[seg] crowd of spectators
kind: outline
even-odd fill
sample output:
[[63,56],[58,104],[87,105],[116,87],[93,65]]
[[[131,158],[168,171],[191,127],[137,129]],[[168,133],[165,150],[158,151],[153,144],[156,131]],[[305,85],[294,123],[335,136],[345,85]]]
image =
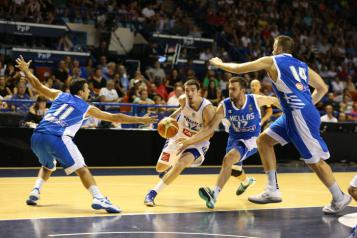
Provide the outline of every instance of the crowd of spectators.
[[[103,0],[99,1],[81,0],[56,1],[48,0],[33,1],[29,0],[0,0],[0,13],[13,18],[19,17],[23,20],[45,23],[52,19],[51,23],[60,24],[64,22],[92,23],[103,29],[114,24],[120,24],[137,29],[138,23],[145,31],[188,36],[214,38],[216,43],[213,48],[201,49],[201,53],[196,56],[204,62],[214,56],[220,57],[225,61],[243,62],[271,54],[274,37],[280,34],[292,35],[296,42],[295,56],[306,62],[322,76],[330,88],[328,95],[317,105],[323,115],[322,121],[357,121],[357,103],[356,81],[357,53],[356,8],[356,1],[343,0],[335,1],[315,1],[297,0],[287,1],[275,0],[257,1],[243,0],[239,1],[227,0],[200,0],[178,1],[168,0],[146,1],[117,1]],[[104,40],[97,49],[92,51],[92,58],[84,65],[80,65],[78,60],[65,56],[44,80],[45,85],[66,91],[70,81],[76,78],[84,78],[89,82],[91,93],[90,100],[102,102],[123,102],[143,104],[157,104],[178,105],[177,97],[183,93],[183,83],[189,79],[198,79],[202,84],[202,94],[216,105],[223,98],[228,96],[227,84],[230,74],[214,70],[207,65],[199,72],[191,60],[186,64],[174,67],[167,63],[152,61],[133,72],[128,72],[128,65],[123,61],[119,61],[109,55],[108,42]],[[0,58],[0,96],[23,99],[36,98],[36,94],[12,65],[11,61]],[[271,83],[265,74],[260,73],[242,75],[249,80],[258,79],[262,85],[262,92],[267,95],[272,95]],[[17,104],[6,105],[0,104],[10,110],[26,110]],[[120,110],[130,110],[123,106]],[[189,52],[182,51],[188,56]]]

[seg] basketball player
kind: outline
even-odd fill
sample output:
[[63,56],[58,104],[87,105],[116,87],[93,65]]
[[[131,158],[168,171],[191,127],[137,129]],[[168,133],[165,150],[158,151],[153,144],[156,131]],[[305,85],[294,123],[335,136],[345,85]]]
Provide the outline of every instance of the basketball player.
[[156,170],[159,172],[167,172],[153,189],[149,191],[145,197],[144,204],[148,206],[155,206],[154,199],[165,187],[173,182],[182,172],[187,167],[196,167],[202,164],[205,158],[205,154],[209,147],[209,135],[186,149],[181,153],[177,154],[177,146],[175,142],[178,138],[189,138],[200,131],[203,127],[207,126],[212,119],[215,111],[214,107],[210,101],[200,96],[200,84],[195,80],[189,80],[184,84],[185,94],[179,98],[180,107],[170,116],[178,120],[179,130],[176,136],[167,140],[165,144],[156,166]]
[[[330,167],[324,160],[328,159],[330,155],[327,147],[320,135],[320,117],[319,113],[314,105],[327,93],[328,88],[320,76],[305,63],[295,58],[291,55],[294,47],[294,43],[293,39],[287,36],[278,36],[274,42],[272,56],[266,56],[254,61],[240,64],[232,63],[223,63],[221,59],[217,58],[210,59],[210,63],[215,66],[226,71],[239,74],[265,70],[271,78],[273,83],[273,88],[282,105],[283,114],[260,135],[257,141],[259,153],[268,179],[268,183],[264,192],[256,196],[250,197],[248,200],[254,203],[268,203],[279,202],[282,200],[277,181],[276,168],[276,159],[273,146],[279,143],[283,145],[292,142],[308,166],[316,173],[319,178],[331,193],[333,198],[331,203],[323,208],[323,212],[327,214],[335,214],[343,210],[351,201],[351,197],[343,193],[337,183],[334,177]],[[309,85],[316,89],[311,93],[309,89]]]
[[21,55],[16,61],[17,67],[26,75],[27,79],[39,94],[53,101],[50,108],[34,132],[31,139],[31,147],[33,151],[37,156],[42,166],[40,170],[34,187],[26,203],[29,205],[36,205],[40,197],[40,191],[42,186],[49,178],[52,173],[56,168],[56,160],[60,163],[68,175],[74,172],[79,176],[83,184],[89,191],[93,197],[92,209],[103,209],[110,213],[119,213],[121,210],[104,197],[99,190],[94,179],[86,165],[83,157],[77,147],[72,140],[85,118],[89,116],[103,120],[118,123],[140,123],[147,124],[155,122],[156,118],[144,117],[132,117],[121,114],[112,114],[104,112],[93,106],[88,105],[86,101],[89,94],[88,85],[85,80],[75,80],[71,82],[70,89],[70,93],[64,93],[58,90],[48,88],[42,84],[31,72],[29,68],[31,61],[26,62]]
[[[200,197],[205,200],[208,208],[213,208],[220,192],[232,174],[234,177],[234,170],[231,169],[233,165],[241,164],[243,161],[257,152],[256,140],[261,130],[261,120],[260,107],[273,104],[279,105],[277,98],[251,94],[246,94],[248,83],[242,78],[238,77],[234,77],[229,80],[229,98],[224,99],[219,105],[216,111],[215,116],[210,125],[196,135],[186,140],[182,140],[178,141],[180,147],[180,151],[210,135],[217,129],[220,123],[225,117],[229,122],[229,135],[227,143],[226,152],[222,165],[214,190],[203,186],[199,190]],[[236,192],[238,196],[249,186],[250,181],[245,184],[245,189],[241,192],[241,185]]]

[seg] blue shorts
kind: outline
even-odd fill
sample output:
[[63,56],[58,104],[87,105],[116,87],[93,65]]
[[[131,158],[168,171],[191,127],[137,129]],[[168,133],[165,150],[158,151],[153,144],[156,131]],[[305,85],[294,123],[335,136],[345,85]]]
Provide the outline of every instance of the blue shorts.
[[317,163],[321,159],[328,159],[330,155],[326,144],[320,135],[320,117],[312,112],[309,114],[308,112],[302,113],[304,112],[297,110],[299,111],[293,111],[291,116],[287,116],[284,114],[281,116],[273,123],[270,126],[265,132],[271,137],[277,141],[282,145],[284,145],[291,142],[299,152],[301,156],[305,161],[307,163]]
[[31,140],[31,146],[32,150],[38,158],[42,166],[50,170],[54,171],[56,168],[56,161],[58,161],[65,170],[67,175],[72,173],[81,168],[86,166],[83,157],[77,147],[73,142],[71,137],[67,136],[63,136],[61,137],[47,134],[37,133],[33,133]]
[[233,149],[237,150],[240,154],[240,161],[235,165],[242,166],[243,161],[253,155],[257,152],[257,147],[249,149],[243,141],[244,140],[238,139],[236,139],[232,137],[229,137],[227,141],[226,152],[226,154]]

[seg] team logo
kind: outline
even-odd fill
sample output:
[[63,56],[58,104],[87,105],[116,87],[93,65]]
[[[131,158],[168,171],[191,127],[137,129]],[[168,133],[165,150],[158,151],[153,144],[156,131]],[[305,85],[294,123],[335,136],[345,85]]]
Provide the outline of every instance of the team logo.
[[165,152],[163,152],[161,158],[162,161],[169,162],[170,158],[170,154]]
[[305,88],[304,87],[301,83],[296,83],[296,88],[301,91]]
[[249,105],[249,112],[252,112],[253,110],[252,105]]
[[228,110],[228,113],[231,114],[232,114],[232,110]]

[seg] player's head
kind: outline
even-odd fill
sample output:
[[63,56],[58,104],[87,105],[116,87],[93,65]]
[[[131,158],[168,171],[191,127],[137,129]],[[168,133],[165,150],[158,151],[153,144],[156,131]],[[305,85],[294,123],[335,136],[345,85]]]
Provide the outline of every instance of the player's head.
[[252,80],[250,84],[250,88],[253,94],[259,94],[261,89],[261,84],[259,80],[255,79],[253,80]]
[[294,41],[291,37],[283,35],[280,35],[276,37],[274,41],[273,50],[272,54],[275,55],[286,53],[292,54],[294,50]]
[[81,79],[76,79],[72,81],[70,87],[70,92],[72,95],[76,95],[80,97],[84,100],[87,100],[89,95],[89,90],[88,85],[86,81],[87,80]]
[[185,90],[185,94],[188,99],[190,103],[195,100],[200,96],[199,89],[200,89],[200,85],[198,81],[193,79],[186,81],[184,85]]
[[242,95],[243,94],[245,94],[247,87],[248,89],[248,85],[247,80],[241,77],[233,77],[229,79],[229,87],[228,85],[229,92],[229,96],[232,101],[239,99]]

